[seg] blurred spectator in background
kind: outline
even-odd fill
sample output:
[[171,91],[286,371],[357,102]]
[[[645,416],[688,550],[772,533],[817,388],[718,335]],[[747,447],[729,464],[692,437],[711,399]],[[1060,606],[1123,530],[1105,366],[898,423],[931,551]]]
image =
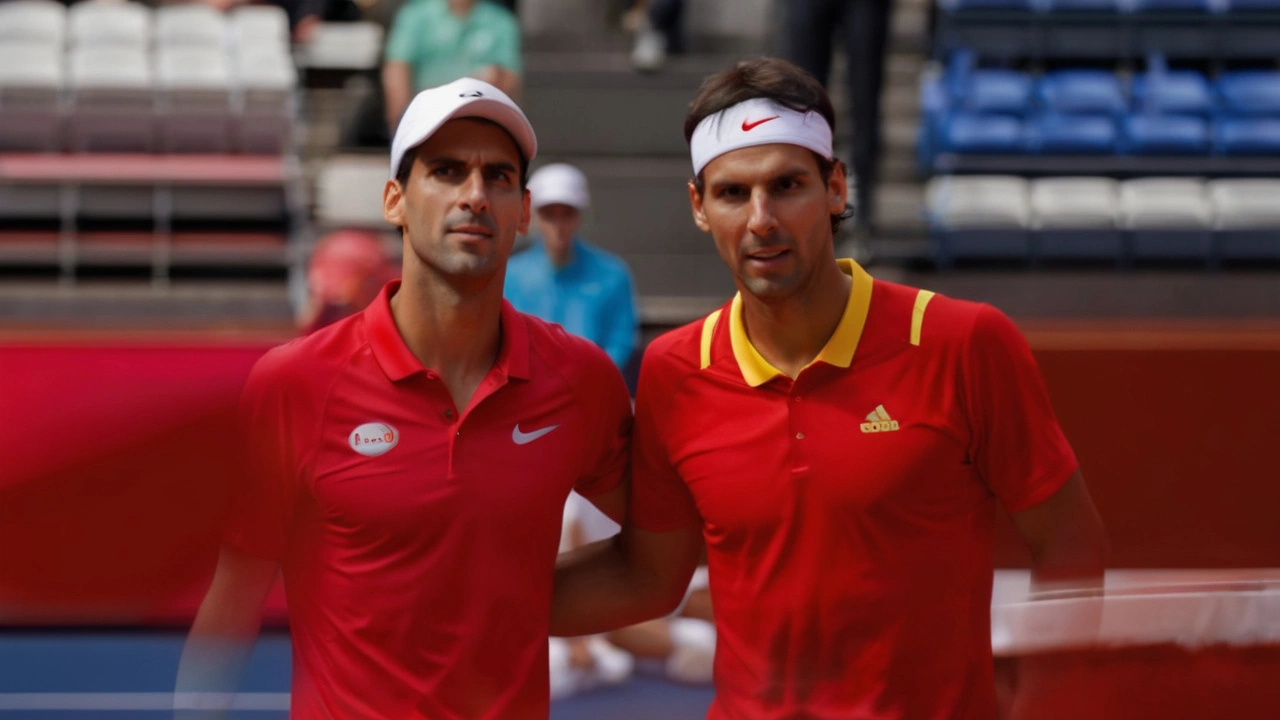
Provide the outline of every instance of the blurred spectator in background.
[[577,235],[583,212],[590,206],[587,179],[578,168],[566,164],[549,164],[531,175],[529,183],[535,225],[540,235],[529,249],[511,257],[507,270],[504,293],[516,309],[561,325],[569,332],[590,340],[605,350],[619,368],[626,368],[637,346],[637,310],[631,275],[625,263],[619,258],[583,240]]
[[852,163],[856,185],[856,226],[864,232],[871,231],[880,144],[880,105],[889,31],[892,0],[788,0],[779,3],[782,16],[778,38],[778,55],[799,65],[823,85],[828,86],[834,40],[838,36],[846,55],[846,78],[853,122],[852,141]]
[[395,18],[386,47],[382,76],[388,127],[393,131],[412,96],[423,89],[439,86],[464,77],[473,77],[492,84],[514,99],[519,95],[521,69],[521,42],[518,24],[513,14],[504,7],[484,0],[407,0]]
[[653,72],[661,69],[668,53],[678,54],[684,51],[683,22],[684,0],[634,0],[624,17],[624,27],[636,36],[631,59],[634,69],[645,72]]
[[308,299],[299,321],[303,334],[308,334],[366,308],[386,283],[398,275],[398,269],[388,257],[378,236],[370,231],[342,230],[329,234],[318,243],[312,255],[307,274],[308,288]]

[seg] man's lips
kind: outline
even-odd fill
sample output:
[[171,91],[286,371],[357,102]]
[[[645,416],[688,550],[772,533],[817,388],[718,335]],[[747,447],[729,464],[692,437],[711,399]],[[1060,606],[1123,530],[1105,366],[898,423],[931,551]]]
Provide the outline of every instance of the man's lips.
[[775,248],[774,249],[760,250],[754,251],[746,255],[747,260],[764,261],[768,261],[777,259],[790,252],[787,248]]
[[487,239],[493,235],[493,231],[487,227],[476,225],[460,225],[451,227],[449,231],[456,234],[463,234],[486,237]]

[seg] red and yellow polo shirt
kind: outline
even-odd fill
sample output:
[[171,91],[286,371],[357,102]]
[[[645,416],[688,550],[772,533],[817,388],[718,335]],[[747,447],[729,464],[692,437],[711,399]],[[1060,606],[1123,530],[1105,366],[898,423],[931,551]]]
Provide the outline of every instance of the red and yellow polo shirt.
[[589,496],[615,488],[626,470],[631,408],[624,382],[609,358],[592,344],[503,304],[501,352],[467,408],[456,407],[438,375],[422,366],[399,336],[388,304],[399,283],[391,283],[365,312],[271,351],[254,367],[242,399],[242,417],[249,468],[226,540],[243,551],[282,561],[294,650],[292,719],[346,718],[402,720],[406,718],[546,718],[549,700],[547,640],[553,570],[565,501],[571,488]]
[[1008,318],[993,308],[874,279],[851,261],[839,261],[853,283],[844,315],[826,348],[793,380],[772,367],[752,346],[744,329],[739,297],[705,319],[664,335],[649,346],[642,366],[633,439],[632,521],[646,530],[663,531],[700,523],[705,536],[719,639],[715,668],[717,696],[708,717],[718,719],[820,718],[989,719],[996,714],[989,626],[993,521],[997,499],[1010,511],[1024,510],[1053,494],[1076,470],[1076,460],[1060,429],[1027,343]]

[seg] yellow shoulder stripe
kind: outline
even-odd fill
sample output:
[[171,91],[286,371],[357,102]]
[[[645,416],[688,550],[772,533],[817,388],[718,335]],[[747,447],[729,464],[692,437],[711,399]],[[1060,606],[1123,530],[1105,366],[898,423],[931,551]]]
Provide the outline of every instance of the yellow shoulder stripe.
[[927,290],[919,290],[915,300],[912,316],[912,322],[910,334],[910,341],[913,346],[920,346],[921,333],[924,315],[927,307],[935,293]]
[[722,310],[716,310],[705,318],[702,326],[700,352],[700,369],[706,369],[711,363],[711,350],[713,337],[715,328]]

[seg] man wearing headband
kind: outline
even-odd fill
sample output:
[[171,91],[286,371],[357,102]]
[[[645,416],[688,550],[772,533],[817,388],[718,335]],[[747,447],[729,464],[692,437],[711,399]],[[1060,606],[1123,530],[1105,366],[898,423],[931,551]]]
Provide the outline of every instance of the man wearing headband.
[[225,689],[233,658],[256,635],[261,604],[279,567],[288,597],[293,656],[292,719],[546,718],[549,709],[548,630],[552,575],[566,497],[575,489],[617,519],[623,511],[631,401],[620,374],[603,350],[550,324],[515,311],[502,297],[504,273],[516,234],[530,222],[526,169],[537,148],[527,117],[505,94],[482,81],[465,79],[419,93],[396,130],[383,196],[385,219],[402,230],[404,280],[390,282],[366,310],[269,352],[252,371],[240,405],[248,469],[235,497],[224,551],[181,662],[178,706],[208,706],[209,689]]
[[710,235],[738,286],[738,294],[713,314],[656,339],[645,352],[637,394],[629,516],[621,535],[560,560],[551,629],[568,634],[594,632],[668,610],[680,597],[704,540],[718,637],[715,665],[716,696],[709,718],[910,718],[991,720],[997,713],[989,626],[993,524],[998,500],[1032,549],[1037,587],[1101,581],[1103,534],[1070,446],[1062,435],[1027,344],[1010,321],[996,309],[874,279],[855,263],[834,257],[833,235],[846,207],[846,170],[831,154],[832,106],[820,84],[785,60],[765,59],[740,64],[704,82],[685,123],[695,177],[688,185],[695,224]]

